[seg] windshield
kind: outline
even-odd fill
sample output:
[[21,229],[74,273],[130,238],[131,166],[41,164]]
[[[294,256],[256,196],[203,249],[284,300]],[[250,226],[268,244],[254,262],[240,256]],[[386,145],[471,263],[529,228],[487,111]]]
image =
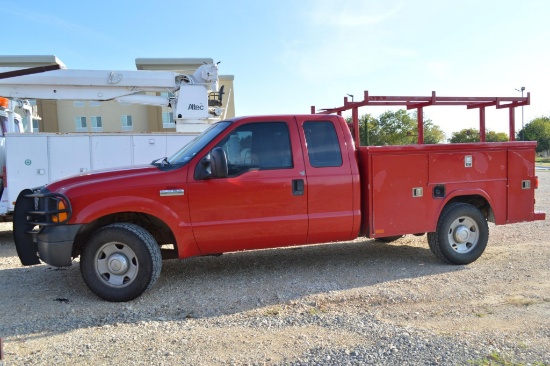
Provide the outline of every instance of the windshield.
[[179,165],[183,165],[187,163],[201,150],[209,143],[220,133],[232,123],[224,121],[223,122],[219,122],[213,125],[203,132],[190,142],[181,149],[175,154],[166,161],[170,164]]

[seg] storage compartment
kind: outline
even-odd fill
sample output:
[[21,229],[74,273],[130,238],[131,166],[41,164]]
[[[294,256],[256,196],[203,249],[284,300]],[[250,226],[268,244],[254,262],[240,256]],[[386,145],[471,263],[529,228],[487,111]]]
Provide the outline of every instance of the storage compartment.
[[380,237],[422,232],[426,231],[426,200],[431,198],[431,193],[426,190],[428,178],[428,163],[427,154],[409,154],[405,155],[371,155],[372,179],[371,193],[372,197],[372,219],[370,225],[370,237]]
[[534,220],[534,214],[533,210],[534,202],[534,191],[535,187],[534,176],[534,150],[518,150],[508,150],[508,198],[507,223],[510,223]]

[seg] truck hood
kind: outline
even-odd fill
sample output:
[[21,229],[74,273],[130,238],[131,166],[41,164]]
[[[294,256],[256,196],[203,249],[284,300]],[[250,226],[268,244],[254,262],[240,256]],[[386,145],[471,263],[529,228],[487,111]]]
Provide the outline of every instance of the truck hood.
[[150,165],[135,166],[123,167],[94,171],[83,174],[73,176],[50,183],[45,187],[51,192],[56,192],[66,194],[77,191],[84,190],[88,193],[96,191],[99,187],[101,191],[107,187],[114,188],[120,184],[125,185],[131,182],[137,182],[146,180],[150,182],[149,176],[163,173],[157,167]]

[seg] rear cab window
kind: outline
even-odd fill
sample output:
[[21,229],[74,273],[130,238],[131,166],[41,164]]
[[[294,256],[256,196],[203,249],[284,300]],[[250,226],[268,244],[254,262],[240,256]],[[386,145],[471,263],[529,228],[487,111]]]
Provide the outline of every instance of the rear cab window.
[[308,121],[303,123],[304,133],[306,141],[309,162],[311,166],[315,168],[332,167],[338,167],[342,165],[342,154],[336,130],[333,123],[329,121]]

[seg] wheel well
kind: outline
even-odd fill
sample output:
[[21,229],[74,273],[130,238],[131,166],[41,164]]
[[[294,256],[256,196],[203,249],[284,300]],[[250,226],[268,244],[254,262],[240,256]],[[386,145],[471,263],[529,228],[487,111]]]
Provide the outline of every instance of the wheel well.
[[452,198],[446,205],[447,206],[453,203],[466,203],[471,205],[479,209],[487,221],[495,223],[494,213],[492,208],[488,201],[482,196],[478,195],[470,195],[468,196],[460,196]]
[[136,224],[142,227],[149,232],[160,246],[172,244],[172,248],[168,249],[162,248],[163,253],[166,250],[172,252],[170,257],[177,258],[177,247],[175,237],[171,229],[161,220],[154,216],[143,213],[133,212],[116,213],[102,217],[86,225],[84,229],[78,233],[75,239],[73,249],[73,257],[79,256],[84,246],[92,235],[99,229],[110,224],[123,222]]

